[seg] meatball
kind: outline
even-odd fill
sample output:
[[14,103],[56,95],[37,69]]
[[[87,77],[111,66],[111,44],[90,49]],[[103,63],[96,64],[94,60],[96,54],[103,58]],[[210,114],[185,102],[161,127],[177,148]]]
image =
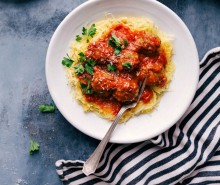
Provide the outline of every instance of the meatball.
[[123,48],[125,47],[124,42],[125,38],[128,42],[128,43],[132,41],[133,41],[133,34],[129,27],[126,27],[122,24],[118,24],[112,27],[112,31],[110,33],[109,31],[108,38],[109,38],[113,35],[114,35],[120,40],[120,44],[121,43]]
[[91,83],[91,85],[94,91],[100,92],[104,92],[109,91],[116,89],[116,76],[112,73],[110,73],[100,67],[96,66],[94,68],[94,74]]
[[139,91],[138,84],[136,80],[133,80],[126,75],[119,75],[116,73],[111,73],[109,72],[105,69],[96,66],[95,68],[94,66],[94,74],[91,83],[92,88],[95,92],[105,96],[113,95],[113,96],[116,100],[120,102],[133,101],[137,96]]
[[136,69],[139,65],[140,61],[139,60],[138,53],[134,52],[135,51],[127,50],[126,49],[121,52],[120,57],[114,56],[112,56],[110,60],[116,67],[119,71],[126,70],[131,70]]
[[134,101],[138,94],[139,90],[139,88],[137,82],[133,80],[124,79],[120,78],[119,80],[118,78],[117,88],[113,95],[115,99],[116,99],[120,102],[125,102]]
[[102,39],[104,40],[97,41],[99,42],[89,44],[88,48],[86,52],[86,57],[94,60],[98,63],[101,64],[105,64],[108,60],[114,53],[114,49],[110,46],[109,45],[106,40]]
[[128,49],[132,50],[136,52],[142,53],[149,54],[157,52],[157,50],[160,46],[161,42],[159,37],[156,36],[149,33],[149,34],[144,31],[137,31],[139,32],[135,32],[134,37],[135,37],[135,41],[129,45]]
[[163,53],[160,53],[159,55],[152,57],[146,57],[140,56],[139,58],[141,62],[140,65],[139,71],[137,73],[137,77],[138,75],[139,79],[144,79],[146,76],[147,78],[146,85],[154,85],[162,87],[166,82],[167,78],[166,80],[165,70],[166,58]]

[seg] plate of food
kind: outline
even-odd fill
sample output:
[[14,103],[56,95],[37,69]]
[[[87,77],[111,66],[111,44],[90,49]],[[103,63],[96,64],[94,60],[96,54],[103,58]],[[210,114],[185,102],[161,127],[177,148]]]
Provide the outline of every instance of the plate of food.
[[46,60],[46,75],[48,87],[51,95],[58,109],[69,122],[75,127],[84,133],[94,138],[101,140],[104,136],[121,107],[136,100],[142,82],[146,77],[146,86],[141,98],[137,106],[125,112],[111,137],[110,142],[117,143],[131,143],[143,141],[154,137],[164,132],[177,122],[186,111],[190,104],[195,94],[197,86],[199,73],[199,61],[196,46],[190,32],[184,23],[174,12],[164,5],[159,2],[152,0],[137,0],[134,4],[132,0],[113,0],[109,1],[97,0],[92,0],[84,3],[68,14],[58,27],[52,37],[48,48]]

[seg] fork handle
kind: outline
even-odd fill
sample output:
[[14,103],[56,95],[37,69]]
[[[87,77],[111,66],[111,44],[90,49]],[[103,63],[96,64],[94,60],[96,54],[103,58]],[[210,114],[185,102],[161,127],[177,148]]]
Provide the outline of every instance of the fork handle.
[[94,173],[96,170],[99,163],[101,157],[108,142],[109,142],[111,135],[119,121],[119,120],[123,114],[127,109],[128,108],[122,107],[120,111],[118,113],[115,119],[111,125],[109,129],[104,137],[101,141],[98,146],[92,154],[84,164],[82,169],[83,173],[87,176]]

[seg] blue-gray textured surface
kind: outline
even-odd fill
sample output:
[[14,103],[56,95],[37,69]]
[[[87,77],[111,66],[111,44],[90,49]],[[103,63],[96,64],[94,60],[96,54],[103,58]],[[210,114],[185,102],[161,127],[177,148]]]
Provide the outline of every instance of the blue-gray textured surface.
[[[54,114],[41,114],[37,109],[39,104],[53,102],[47,88],[45,76],[45,57],[50,38],[58,25],[65,16],[74,8],[86,0],[0,0],[0,185],[7,185],[25,184],[32,185],[59,185],[60,182],[55,171],[54,162],[59,159],[86,159],[97,146],[98,141],[87,136],[77,130],[68,123],[58,111]],[[201,59],[207,50],[220,45],[220,39],[219,35],[220,31],[220,0],[160,0],[166,5],[179,15],[187,25],[195,40],[198,50]],[[34,155],[29,156],[29,146],[30,138],[35,139],[40,145],[40,151]]]

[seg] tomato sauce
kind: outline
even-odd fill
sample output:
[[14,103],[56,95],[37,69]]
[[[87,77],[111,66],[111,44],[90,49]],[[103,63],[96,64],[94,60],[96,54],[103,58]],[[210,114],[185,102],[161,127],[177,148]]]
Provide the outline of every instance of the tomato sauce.
[[143,103],[147,103],[152,99],[153,95],[153,91],[151,89],[147,88],[146,88],[143,93],[141,99],[143,102]]
[[94,74],[92,75],[86,72],[82,75],[78,77],[81,82],[87,85],[91,90],[89,94],[84,93],[87,102],[95,103],[97,105],[104,111],[108,111],[115,115],[116,115],[123,105],[136,100],[139,90],[139,83],[146,77],[146,87],[140,101],[147,103],[153,98],[153,93],[150,87],[155,86],[162,87],[166,84],[167,80],[165,73],[165,68],[167,61],[164,51],[160,47],[161,42],[158,36],[142,31],[132,31],[131,29],[120,23],[121,24],[114,25],[108,32],[105,37],[94,43],[90,43],[85,54],[87,59],[94,60],[96,63],[93,68]]

